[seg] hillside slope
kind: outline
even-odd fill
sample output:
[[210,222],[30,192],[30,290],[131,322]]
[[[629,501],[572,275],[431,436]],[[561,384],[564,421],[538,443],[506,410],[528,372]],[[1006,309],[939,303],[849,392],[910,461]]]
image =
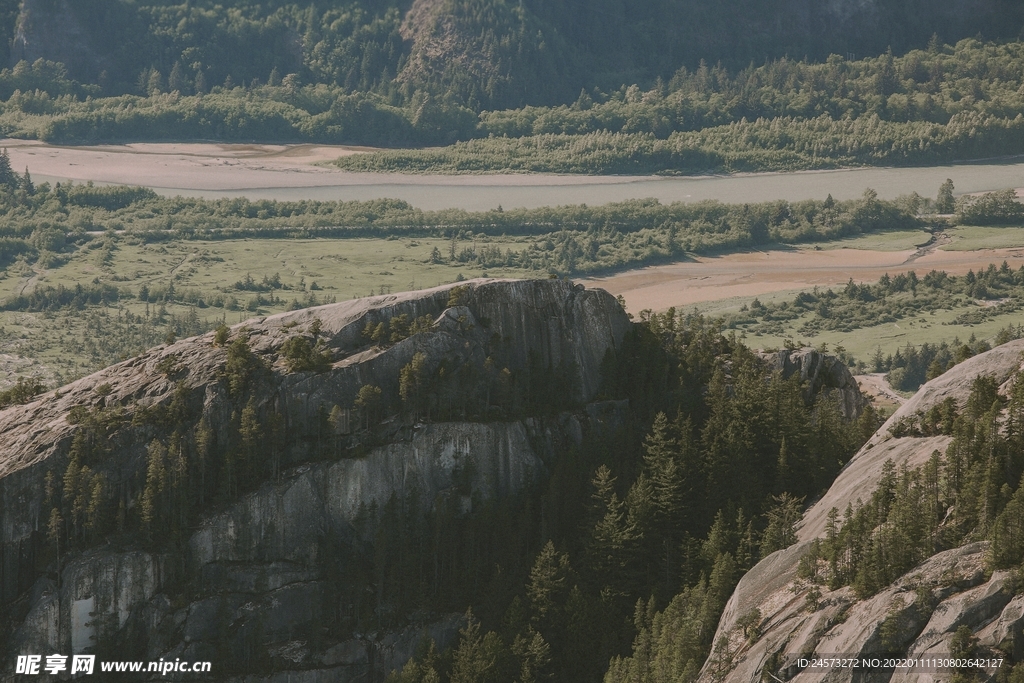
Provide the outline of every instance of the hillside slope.
[[233,84],[266,83],[295,72],[302,81],[343,86],[348,91],[379,91],[392,95],[406,87],[423,89],[437,99],[455,99],[475,109],[572,102],[583,88],[615,89],[625,84],[667,80],[682,66],[695,70],[702,61],[735,69],[782,57],[822,61],[830,54],[865,56],[924,47],[933,33],[950,42],[977,35],[987,39],[1016,39],[1024,19],[1021,5],[1010,0],[842,0],[825,3],[796,0],[704,2],[700,0],[604,0],[594,3],[493,0],[433,0],[297,4],[286,2],[169,3],[116,0],[22,0],[16,22],[3,15],[13,13],[0,2],[0,30],[8,31],[9,65],[41,59],[62,62],[74,79],[100,85],[105,94],[154,89],[189,90],[200,73],[206,89],[230,79]]
[[[92,651],[105,656],[216,661],[219,681],[253,672],[302,670],[303,681],[377,680],[410,657],[425,634],[443,647],[453,639],[462,619],[428,609],[431,604],[450,604],[458,577],[486,574],[518,557],[491,528],[495,548],[464,550],[483,529],[504,519],[491,503],[514,498],[551,473],[561,453],[612,431],[624,416],[621,402],[593,403],[604,353],[620,343],[631,324],[612,296],[557,281],[479,281],[286,313],[165,345],[0,414],[0,654]],[[432,537],[432,574],[403,583],[390,572],[404,571],[411,546],[397,544],[404,523],[412,524],[417,549]],[[412,596],[394,592],[406,584],[420,586]]]
[[935,452],[943,453],[954,439],[948,435],[901,434],[900,426],[951,399],[962,408],[968,401],[977,377],[993,377],[1001,395],[1010,395],[1014,375],[1021,369],[1024,341],[1011,342],[968,360],[925,385],[884,424],[847,465],[825,495],[806,511],[798,528],[798,543],[765,558],[740,580],[718,624],[715,651],[701,673],[700,680],[752,681],[772,679],[801,681],[914,680],[946,680],[949,670],[863,672],[848,668],[805,670],[795,664],[796,657],[876,656],[885,654],[912,657],[947,657],[958,648],[953,642],[959,628],[967,627],[978,643],[977,656],[1003,657],[996,649],[1019,658],[1024,647],[1024,598],[1016,594],[1013,571],[990,571],[989,541],[980,540],[939,552],[871,596],[860,596],[848,584],[832,588],[808,581],[800,572],[801,559],[808,554],[814,541],[828,535],[830,509],[842,511],[868,502],[884,478],[887,460],[898,470],[924,466]]

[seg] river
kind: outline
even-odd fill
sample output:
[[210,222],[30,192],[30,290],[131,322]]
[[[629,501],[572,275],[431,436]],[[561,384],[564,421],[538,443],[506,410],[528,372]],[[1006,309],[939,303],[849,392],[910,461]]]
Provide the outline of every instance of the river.
[[29,168],[36,182],[93,181],[103,184],[134,184],[151,187],[161,194],[211,198],[238,197],[285,200],[359,200],[396,197],[425,210],[456,208],[471,210],[575,204],[595,205],[641,198],[656,198],[662,202],[716,200],[732,203],[823,198],[830,194],[836,199],[853,199],[871,187],[884,199],[914,192],[933,198],[944,179],[952,178],[958,194],[1024,186],[1024,158],[919,168],[860,168],[829,171],[678,177],[583,176],[508,174],[476,175],[377,174],[343,172],[331,166],[312,165],[343,154],[359,153],[351,148],[304,145],[252,145],[149,143],[87,147],[59,147],[33,141],[5,140],[15,170]]

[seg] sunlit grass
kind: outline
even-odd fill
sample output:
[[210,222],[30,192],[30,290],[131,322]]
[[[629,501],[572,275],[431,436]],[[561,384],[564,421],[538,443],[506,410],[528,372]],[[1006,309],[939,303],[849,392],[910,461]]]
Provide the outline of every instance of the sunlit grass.
[[942,249],[952,251],[970,251],[984,249],[991,249],[1024,247],[1024,227],[993,227],[959,226],[945,231],[952,239],[951,243],[943,246]]

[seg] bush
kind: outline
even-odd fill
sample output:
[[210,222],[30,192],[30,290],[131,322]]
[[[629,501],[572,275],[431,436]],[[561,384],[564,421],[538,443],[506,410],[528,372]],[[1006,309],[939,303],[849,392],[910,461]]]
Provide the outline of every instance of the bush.
[[307,338],[300,336],[292,336],[281,346],[280,351],[292,372],[301,372],[306,371],[321,372],[328,369],[331,364],[330,354],[326,351],[313,346]]

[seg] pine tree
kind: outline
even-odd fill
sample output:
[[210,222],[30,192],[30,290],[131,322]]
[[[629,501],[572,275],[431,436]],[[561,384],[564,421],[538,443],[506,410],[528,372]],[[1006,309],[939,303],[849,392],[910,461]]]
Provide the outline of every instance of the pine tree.
[[774,504],[767,514],[768,523],[762,538],[761,549],[761,557],[766,556],[772,552],[786,548],[794,544],[797,540],[795,528],[801,517],[801,499],[798,499],[787,493],[772,498]]
[[954,186],[951,179],[947,179],[941,185],[939,189],[936,204],[936,209],[939,214],[951,214],[955,211]]
[[21,184],[17,174],[12,170],[8,151],[5,147],[0,153],[0,185],[10,191],[16,191]]
[[676,537],[681,522],[680,518],[683,506],[684,485],[682,468],[677,458],[679,447],[677,442],[670,433],[671,427],[664,413],[660,412],[656,416],[649,435],[645,438],[644,445],[645,454],[644,458],[645,468],[650,481],[655,524],[659,537],[672,539]]
[[553,543],[550,539],[539,553],[530,572],[529,582],[526,589],[526,594],[530,606],[531,622],[544,633],[550,633],[557,626],[558,612],[566,600],[570,587],[569,583],[571,571],[568,554],[557,552]]
[[1011,567],[1020,563],[1024,558],[1024,486],[1020,486],[1000,515],[995,519],[990,536],[992,541],[990,546],[991,564],[997,568]]
[[363,417],[365,427],[368,428],[376,424],[378,417],[378,413],[382,398],[382,391],[380,387],[368,384],[361,386],[353,406],[360,412]]
[[159,530],[157,523],[166,510],[163,501],[164,492],[167,486],[167,450],[163,443],[155,438],[150,444],[147,450],[147,469],[146,482],[141,501],[140,514],[143,527],[154,537]]
[[417,352],[406,366],[401,369],[399,379],[399,393],[404,405],[414,418],[418,418],[424,404],[427,375],[426,364],[426,354],[422,352]]
[[466,614],[467,625],[460,631],[460,642],[453,655],[450,683],[502,683],[507,677],[510,667],[510,652],[499,636],[492,631],[482,635],[479,623],[470,609]]
[[176,91],[183,94],[187,91],[188,85],[182,66],[180,62],[175,62],[169,75],[168,84],[170,91]]
[[240,466],[239,477],[239,483],[246,487],[257,476],[262,464],[261,459],[264,443],[264,432],[262,424],[257,413],[254,398],[250,398],[240,414],[239,435],[240,439],[238,457],[238,462]]
[[552,661],[551,648],[540,633],[529,628],[526,633],[515,636],[512,645],[512,652],[518,659],[520,664],[517,683],[537,683],[552,679],[546,670]]
[[594,487],[592,514],[597,520],[590,532],[587,550],[588,561],[587,566],[598,590],[607,589],[618,595],[628,595],[637,582],[636,565],[641,537],[640,532],[629,518],[625,505],[614,491],[615,480],[607,467],[602,465],[598,470],[592,483]]

